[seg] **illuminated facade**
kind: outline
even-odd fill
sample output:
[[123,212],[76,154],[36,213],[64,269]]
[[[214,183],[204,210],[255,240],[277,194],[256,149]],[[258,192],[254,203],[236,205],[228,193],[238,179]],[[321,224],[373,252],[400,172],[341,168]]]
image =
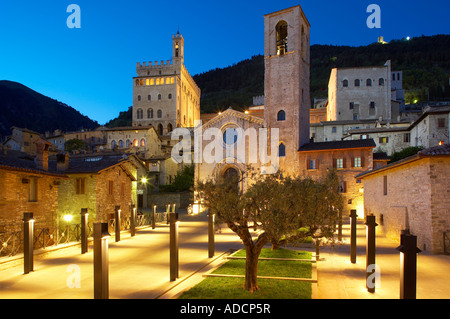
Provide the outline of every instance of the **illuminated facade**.
[[159,135],[166,135],[172,131],[175,127],[193,127],[195,121],[200,119],[200,90],[188,72],[184,64],[184,39],[182,35],[178,33],[172,38],[173,46],[173,53],[172,60],[158,62],[138,63],[136,68],[137,76],[133,78],[133,126],[146,126],[150,125],[154,126]]

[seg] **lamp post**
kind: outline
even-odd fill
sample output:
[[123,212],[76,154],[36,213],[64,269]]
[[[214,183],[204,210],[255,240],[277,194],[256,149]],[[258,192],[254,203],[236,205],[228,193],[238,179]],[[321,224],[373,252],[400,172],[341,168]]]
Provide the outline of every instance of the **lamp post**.
[[417,277],[417,253],[420,253],[421,251],[417,246],[417,237],[407,232],[401,234],[401,245],[396,248],[400,253],[400,299],[416,299]]
[[115,241],[118,242],[120,241],[121,222],[121,213],[120,206],[115,206],[115,215],[114,213],[115,219]]
[[[367,215],[366,218],[366,224],[365,222],[366,228],[366,287],[368,292],[373,293],[375,292],[375,288],[377,275],[376,273],[374,277],[374,272],[376,272],[375,258],[376,254],[376,249],[375,240],[376,236],[375,231],[375,227],[379,225],[376,223],[374,215]],[[374,268],[373,272],[368,271]],[[373,283],[370,279],[374,278]]]
[[94,223],[94,299],[109,299],[109,258],[108,243],[108,239],[110,235],[108,232],[108,223]]
[[208,217],[208,254],[209,258],[213,258],[215,253],[215,246],[214,248],[215,242],[215,234],[214,227],[215,215],[210,211],[209,210]]
[[88,250],[88,230],[87,232],[88,226],[88,210],[87,208],[83,208],[82,210],[81,208],[81,253],[84,254],[89,251]]
[[134,204],[131,204],[130,207],[130,233],[131,237],[134,237],[136,233],[136,222],[135,224],[136,218],[136,209]]
[[351,230],[350,245],[350,259],[351,263],[356,263],[356,258],[357,230],[357,211],[355,210],[351,210],[350,217]]
[[24,213],[23,219],[24,253],[24,274],[28,274],[30,272],[34,270],[33,256],[34,244],[34,222],[33,213]]
[[175,281],[179,276],[179,258],[178,235],[178,230],[179,222],[177,213],[169,213],[170,229],[170,281]]

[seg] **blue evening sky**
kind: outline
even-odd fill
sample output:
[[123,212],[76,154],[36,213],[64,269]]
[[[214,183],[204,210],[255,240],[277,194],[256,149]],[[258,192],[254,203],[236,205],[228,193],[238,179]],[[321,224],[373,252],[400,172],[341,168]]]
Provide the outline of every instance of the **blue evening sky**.
[[[9,80],[19,82],[43,94],[63,102],[102,124],[113,118],[132,105],[132,78],[135,74],[136,62],[163,60],[171,59],[172,49],[171,37],[179,28],[185,39],[185,64],[192,76],[216,68],[225,67],[258,54],[263,54],[264,38],[263,15],[269,13],[300,4],[311,24],[311,44],[324,44],[357,46],[369,44],[376,41],[378,36],[384,36],[385,41],[423,35],[450,34],[449,16],[450,4],[449,0],[409,1],[367,0],[324,1],[312,0],[295,1],[287,0],[272,1],[264,0],[224,0],[158,1],[140,0],[118,1],[90,0],[53,0],[25,1],[0,0],[0,80]],[[369,15],[366,11],[368,5],[373,3],[381,6],[381,29],[369,29],[365,23]],[[81,7],[81,29],[69,29],[65,23],[69,14],[65,11],[72,2]]]

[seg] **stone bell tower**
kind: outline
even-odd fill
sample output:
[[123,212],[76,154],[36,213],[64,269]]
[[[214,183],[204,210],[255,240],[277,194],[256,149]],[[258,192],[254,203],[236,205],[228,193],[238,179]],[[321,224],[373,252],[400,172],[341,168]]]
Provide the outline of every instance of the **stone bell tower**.
[[265,36],[265,58],[265,126],[270,129],[279,128],[279,161],[280,169],[284,174],[292,175],[297,173],[299,167],[297,150],[303,145],[309,142],[310,135],[309,128],[310,96],[310,25],[300,6],[296,6],[268,14],[264,16]]

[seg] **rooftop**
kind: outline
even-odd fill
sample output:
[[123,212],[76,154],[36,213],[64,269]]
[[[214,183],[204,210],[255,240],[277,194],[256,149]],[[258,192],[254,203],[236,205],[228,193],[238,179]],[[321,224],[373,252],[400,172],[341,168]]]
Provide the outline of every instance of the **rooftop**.
[[298,151],[300,152],[313,151],[329,150],[340,149],[365,148],[372,148],[377,147],[373,139],[361,139],[359,140],[342,140],[338,141],[318,142],[314,142],[303,145]]

